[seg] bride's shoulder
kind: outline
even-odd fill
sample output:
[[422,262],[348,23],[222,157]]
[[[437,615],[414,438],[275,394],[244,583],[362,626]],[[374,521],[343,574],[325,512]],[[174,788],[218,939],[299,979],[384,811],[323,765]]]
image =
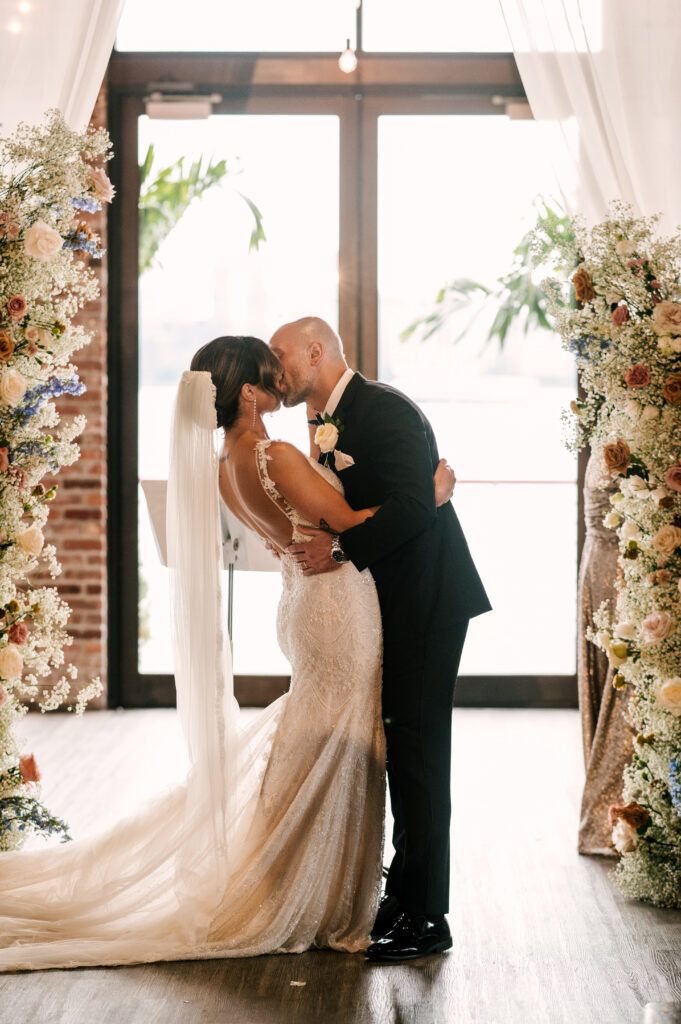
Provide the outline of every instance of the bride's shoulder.
[[255,442],[255,449],[259,459],[266,459],[272,470],[283,472],[296,469],[301,463],[307,461],[305,456],[294,444],[281,440],[260,439]]

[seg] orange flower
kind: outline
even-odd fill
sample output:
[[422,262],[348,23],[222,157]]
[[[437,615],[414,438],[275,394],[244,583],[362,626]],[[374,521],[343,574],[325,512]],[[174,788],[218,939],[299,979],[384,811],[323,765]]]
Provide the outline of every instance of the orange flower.
[[581,303],[589,302],[594,299],[596,294],[590,277],[587,271],[582,267],[576,271],[571,280],[575,289],[577,301]]
[[681,404],[681,372],[675,372],[670,375],[665,382],[662,388],[662,393],[664,397],[670,404],[675,405]]
[[603,456],[606,468],[612,475],[623,474],[630,464],[630,449],[626,441],[622,439],[618,439],[616,443],[606,445],[603,450]]
[[627,804],[614,804],[610,806],[608,816],[610,825],[614,826],[618,820],[622,820],[632,828],[636,830],[644,825],[648,822],[650,816],[648,810],[644,807],[635,803]]
[[0,329],[0,363],[9,361],[11,358],[15,347],[14,342],[9,332],[4,329]]

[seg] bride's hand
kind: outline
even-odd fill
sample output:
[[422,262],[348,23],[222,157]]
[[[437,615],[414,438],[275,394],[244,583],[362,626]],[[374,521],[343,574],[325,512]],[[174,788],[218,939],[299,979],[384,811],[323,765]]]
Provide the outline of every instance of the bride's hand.
[[331,555],[331,548],[332,536],[328,530],[298,526],[299,532],[309,535],[309,540],[291,543],[286,550],[300,564],[305,576],[334,571],[340,568],[342,564],[333,559]]
[[439,460],[434,476],[435,498],[437,507],[444,505],[452,498],[456,481],[456,477],[453,468],[448,464],[445,458]]

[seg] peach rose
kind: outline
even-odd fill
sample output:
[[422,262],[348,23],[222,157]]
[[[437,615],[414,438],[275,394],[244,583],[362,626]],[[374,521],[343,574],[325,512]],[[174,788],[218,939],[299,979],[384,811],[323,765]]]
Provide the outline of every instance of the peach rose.
[[32,525],[16,535],[16,540],[21,549],[31,556],[36,557],[41,553],[44,543],[44,537],[41,528],[36,525]]
[[5,679],[15,679],[21,676],[23,669],[23,658],[16,646],[9,644],[0,650],[0,676]]
[[589,273],[581,266],[576,272],[571,279],[574,287],[577,301],[581,303],[589,302],[594,299],[596,294]]
[[40,782],[41,775],[35,759],[35,756],[32,754],[22,755],[19,760],[19,768],[24,782]]
[[668,524],[661,527],[652,539],[652,545],[662,556],[670,556],[681,544],[681,529],[672,524]]
[[14,342],[9,332],[4,329],[0,329],[0,362],[7,362],[12,356],[15,347]]
[[24,234],[24,248],[28,255],[43,262],[50,262],[63,247],[63,239],[59,233],[41,220],[36,220]]
[[6,404],[12,406],[16,406],[23,398],[27,388],[27,384],[23,375],[16,370],[12,369],[6,369],[0,376],[0,400]]
[[677,463],[670,467],[665,474],[665,484],[673,490],[681,493],[681,464]]
[[31,325],[24,330],[24,336],[26,341],[34,343],[38,341],[40,336],[39,330],[35,325]]
[[619,819],[612,831],[612,841],[617,851],[621,854],[629,853],[634,851],[638,844],[638,834],[625,820]]
[[681,404],[681,372],[675,372],[670,375],[665,382],[662,388],[662,393],[665,399],[671,404],[675,406]]
[[657,334],[668,334],[677,335],[681,334],[681,304],[668,300],[663,300],[657,304],[653,312],[652,319],[652,324],[653,328]]
[[626,822],[629,826],[635,830],[645,825],[649,820],[649,811],[644,807],[635,803],[627,804],[614,804],[609,807],[608,816],[608,820],[611,827],[615,826],[617,822],[621,820]]
[[612,313],[612,317],[611,317],[613,325],[620,328],[629,318],[629,310],[627,304],[623,304],[618,306]]
[[681,717],[681,678],[677,677],[673,677],[660,685],[655,692],[655,696],[658,703],[675,717]]
[[635,250],[635,244],[627,239],[621,239],[616,245],[615,247],[617,254],[624,259],[631,257]]
[[27,310],[27,303],[24,297],[20,295],[11,295],[6,304],[7,310],[12,318],[18,320],[22,319],[25,315]]
[[622,439],[618,439],[615,443],[604,446],[603,453],[603,457],[606,468],[612,475],[622,474],[626,471],[630,463],[630,449],[626,441]]
[[10,642],[20,646],[26,643],[29,635],[28,629],[25,623],[19,620],[11,625],[8,636]]
[[631,367],[625,374],[625,382],[629,388],[641,388],[646,386],[650,383],[651,377],[649,369],[644,365],[639,363]]
[[103,202],[110,203],[115,195],[115,190],[110,180],[102,168],[90,166],[89,171],[94,190],[97,198]]
[[650,644],[661,642],[676,630],[676,623],[669,613],[662,611],[656,611],[647,617],[642,623],[640,636],[643,643]]

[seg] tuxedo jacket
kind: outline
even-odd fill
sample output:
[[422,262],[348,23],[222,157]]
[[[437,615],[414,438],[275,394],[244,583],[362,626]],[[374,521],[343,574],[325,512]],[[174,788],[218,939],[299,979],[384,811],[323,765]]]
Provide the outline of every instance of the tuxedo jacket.
[[355,509],[380,506],[377,514],[339,536],[345,552],[360,571],[369,567],[376,584],[382,613],[385,644],[393,643],[434,630],[440,631],[485,612],[491,607],[451,502],[436,509],[433,477],[439,458],[432,427],[418,406],[398,390],[380,382],[370,381],[355,372],[340,399],[333,418],[342,425],[337,444],[339,451],[353,458],[355,464],[341,470],[332,454],[330,464],[344,485],[346,501]]

